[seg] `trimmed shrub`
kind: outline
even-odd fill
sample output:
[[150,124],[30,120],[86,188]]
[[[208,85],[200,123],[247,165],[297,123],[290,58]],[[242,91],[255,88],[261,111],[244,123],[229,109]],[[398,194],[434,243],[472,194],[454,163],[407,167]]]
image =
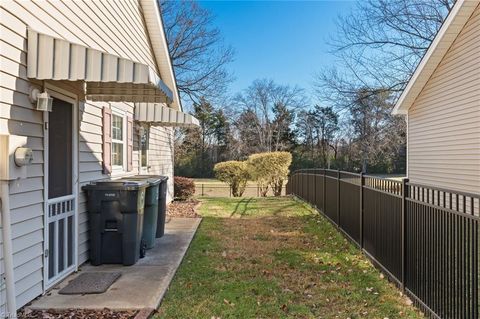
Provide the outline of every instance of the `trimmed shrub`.
[[292,155],[288,152],[269,152],[267,153],[261,153],[250,155],[247,161],[249,172],[253,179],[257,181],[260,193],[264,198],[267,194],[270,186],[275,196],[280,196],[285,181],[287,180],[289,172],[289,167],[292,161]]
[[193,179],[187,178],[186,177],[174,176],[174,196],[176,199],[185,200],[189,199],[194,196],[195,190],[195,185]]
[[227,161],[218,163],[214,166],[214,170],[216,178],[223,182],[227,183],[231,187],[232,191],[232,195],[235,197],[239,197],[243,195],[248,180],[250,176],[245,162],[237,161]]

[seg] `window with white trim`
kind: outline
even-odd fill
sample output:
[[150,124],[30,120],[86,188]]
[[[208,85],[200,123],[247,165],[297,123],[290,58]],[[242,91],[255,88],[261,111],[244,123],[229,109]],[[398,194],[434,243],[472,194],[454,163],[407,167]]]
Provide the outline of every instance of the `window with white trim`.
[[126,121],[126,117],[125,113],[114,109],[112,109],[112,114],[111,133],[112,141],[111,162],[113,171],[125,171],[127,146],[126,143],[126,128],[127,126]]

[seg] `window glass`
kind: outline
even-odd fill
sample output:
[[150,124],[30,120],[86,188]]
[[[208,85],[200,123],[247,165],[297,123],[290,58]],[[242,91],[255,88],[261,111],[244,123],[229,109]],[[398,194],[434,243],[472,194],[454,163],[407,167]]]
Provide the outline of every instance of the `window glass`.
[[123,166],[123,144],[113,142],[112,145],[112,165],[117,166]]
[[120,116],[114,114],[112,117],[112,139],[117,140],[123,140],[123,118]]
[[112,166],[123,167],[124,163],[124,145],[125,141],[124,134],[124,117],[116,114],[112,114],[112,153],[111,151],[112,157]]

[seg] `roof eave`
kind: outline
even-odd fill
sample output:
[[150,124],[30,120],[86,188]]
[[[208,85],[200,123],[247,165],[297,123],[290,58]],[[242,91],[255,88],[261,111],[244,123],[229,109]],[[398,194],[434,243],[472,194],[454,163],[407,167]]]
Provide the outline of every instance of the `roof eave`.
[[455,40],[478,5],[478,1],[466,0],[458,0],[450,12],[416,69],[398,100],[392,112],[394,115],[403,114],[407,114],[409,109],[412,105],[435,70]]
[[173,92],[173,101],[170,105],[174,108],[182,111],[181,101],[176,82],[176,78],[170,56],[165,32],[159,6],[157,0],[139,0],[142,9],[148,33],[157,65],[163,81],[170,87]]

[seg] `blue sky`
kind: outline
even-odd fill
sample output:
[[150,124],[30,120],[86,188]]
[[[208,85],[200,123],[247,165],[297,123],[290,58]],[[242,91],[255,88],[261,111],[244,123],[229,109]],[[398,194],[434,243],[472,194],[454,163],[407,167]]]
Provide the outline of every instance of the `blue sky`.
[[254,80],[258,78],[271,78],[277,82],[283,84],[297,85],[307,90],[311,90],[312,76],[323,67],[330,65],[335,62],[333,57],[328,52],[329,48],[327,42],[336,29],[335,22],[338,15],[348,13],[356,3],[351,1],[204,1],[200,1],[201,5],[211,11],[215,17],[215,25],[221,30],[227,44],[232,45],[236,51],[235,61],[229,65],[229,69],[233,72],[236,79],[230,86],[230,93],[235,93],[245,88]]

